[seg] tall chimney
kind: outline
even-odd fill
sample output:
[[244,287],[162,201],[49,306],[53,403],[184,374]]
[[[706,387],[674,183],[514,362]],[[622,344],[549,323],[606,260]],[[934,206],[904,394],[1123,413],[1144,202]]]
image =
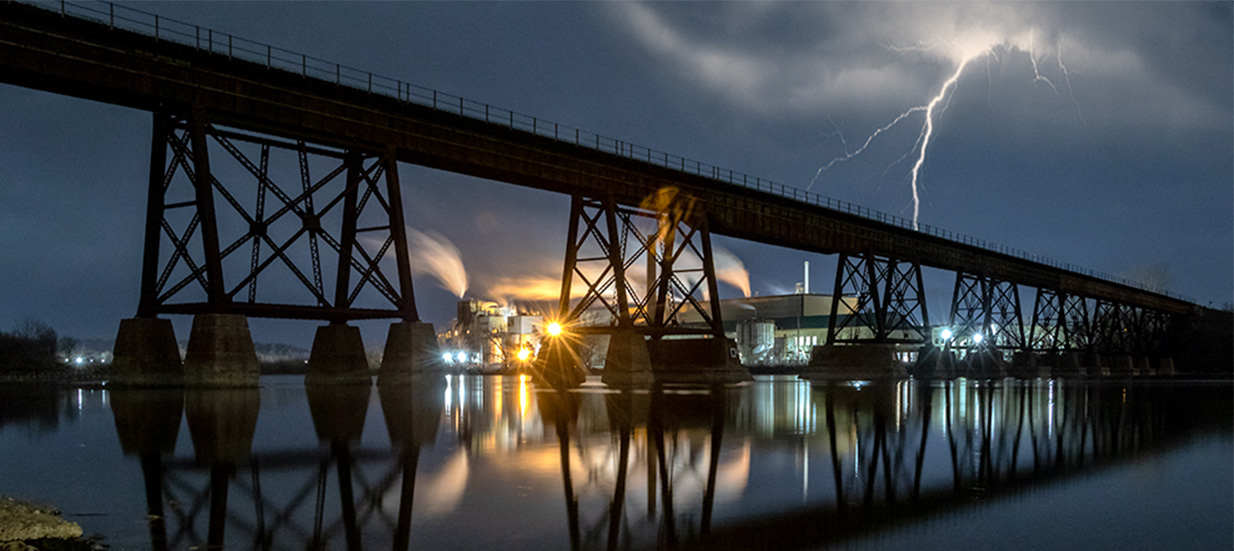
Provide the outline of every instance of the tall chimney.
[[808,260],[804,262],[804,294],[809,294],[809,262]]

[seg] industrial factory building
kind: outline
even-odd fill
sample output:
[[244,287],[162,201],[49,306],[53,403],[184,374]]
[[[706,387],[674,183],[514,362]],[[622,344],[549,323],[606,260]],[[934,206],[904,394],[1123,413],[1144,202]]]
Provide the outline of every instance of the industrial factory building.
[[[720,301],[726,335],[736,341],[742,363],[746,365],[788,365],[808,363],[813,347],[824,345],[827,341],[833,296],[807,293],[800,289],[795,294],[725,299]],[[851,324],[837,338],[848,339],[868,337],[874,334],[867,326]],[[840,316],[850,316],[859,299],[845,296],[836,309]],[[682,323],[703,325],[697,313],[687,312],[683,316]],[[904,348],[905,360],[914,351],[912,346]],[[900,332],[893,332],[892,338],[910,337]]]
[[535,358],[539,350],[545,322],[542,315],[533,315],[510,306],[502,306],[495,302],[467,299],[458,302],[458,315],[444,332],[438,334],[438,342],[444,363],[467,371],[493,372],[520,368]]
[[[791,365],[808,363],[814,347],[826,344],[833,298],[831,295],[810,294],[799,289],[796,294],[737,298],[720,300],[726,335],[736,341],[742,363],[746,365]],[[438,338],[444,361],[463,370],[489,372],[518,369],[537,356],[545,329],[544,317],[488,301],[464,300],[458,303],[458,316]],[[601,368],[608,337],[597,335],[583,340],[580,356],[592,368]],[[842,340],[872,336],[869,327],[850,323],[838,337]],[[687,310],[680,313],[682,323],[688,326],[705,327],[697,312]],[[850,316],[857,297],[843,297],[838,307],[838,315]],[[906,346],[903,359],[907,360],[916,347]],[[910,337],[894,332],[891,338]],[[591,322],[603,324],[605,320],[597,318]]]

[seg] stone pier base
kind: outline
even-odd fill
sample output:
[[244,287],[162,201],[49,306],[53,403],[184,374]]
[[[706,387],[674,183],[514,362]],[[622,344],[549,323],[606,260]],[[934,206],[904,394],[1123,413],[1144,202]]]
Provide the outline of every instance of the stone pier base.
[[1109,366],[1109,374],[1112,376],[1135,376],[1140,374],[1135,368],[1132,356],[1128,355],[1117,355],[1112,357]]
[[121,320],[113,350],[112,379],[116,383],[143,385],[167,385],[182,384],[184,371],[171,320],[139,317]]
[[1046,359],[1038,357],[1036,353],[1024,351],[1018,351],[1014,353],[1012,363],[1008,370],[1008,374],[1013,377],[1022,379],[1043,378],[1048,378],[1052,376],[1052,371],[1051,367]]
[[331,324],[317,328],[308,363],[308,373],[305,380],[306,384],[338,383],[371,384],[368,363],[360,333],[359,328],[343,324]]
[[1053,357],[1054,365],[1054,374],[1062,376],[1084,376],[1089,373],[1084,364],[1081,353],[1073,351],[1066,351],[1059,353]]
[[1153,367],[1148,356],[1141,355],[1133,357],[1133,368],[1138,375],[1143,376],[1152,376],[1156,375],[1156,371]]
[[617,388],[646,387],[651,386],[655,381],[652,371],[652,364],[647,341],[643,335],[631,331],[611,334],[605,358],[605,364],[602,380],[606,385]]
[[954,377],[954,353],[934,346],[924,346],[919,349],[917,360],[909,370],[913,377],[922,379],[935,378],[945,379]]
[[896,346],[888,344],[859,344],[857,345],[827,345],[813,347],[810,364],[802,374],[800,378],[813,382],[836,380],[877,380],[907,378],[908,374],[905,365],[895,358]]
[[199,314],[194,317],[184,364],[185,384],[197,386],[257,386],[260,370],[246,317],[238,314]]
[[1160,358],[1157,363],[1157,374],[1161,376],[1174,376],[1177,374],[1174,363],[1173,358]]
[[391,325],[388,331],[378,378],[378,384],[395,384],[412,382],[416,375],[436,375],[444,373],[433,325],[425,322],[398,322]]
[[1099,353],[1092,352],[1084,354],[1082,365],[1089,376],[1110,376],[1110,371],[1109,366],[1106,359]]
[[648,341],[647,349],[652,368],[652,375],[655,382],[662,384],[733,384],[752,380],[750,373],[740,362],[735,342],[730,339],[708,338],[690,338],[688,339],[663,339]]
[[561,390],[579,387],[585,380],[587,374],[571,340],[565,337],[550,337],[542,343],[535,365],[532,371],[532,380],[539,387],[557,389]]

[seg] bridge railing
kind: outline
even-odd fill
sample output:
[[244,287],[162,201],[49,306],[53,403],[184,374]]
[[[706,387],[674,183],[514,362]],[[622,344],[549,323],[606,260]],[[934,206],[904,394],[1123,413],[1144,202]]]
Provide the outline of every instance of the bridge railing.
[[928,225],[762,178],[499,107],[319,58],[105,1],[35,0],[32,4],[79,18],[88,19],[213,53],[260,64],[266,67],[394,98],[465,117],[658,166],[783,197],[982,249],[1194,303],[1190,298],[1153,288],[1139,282]]

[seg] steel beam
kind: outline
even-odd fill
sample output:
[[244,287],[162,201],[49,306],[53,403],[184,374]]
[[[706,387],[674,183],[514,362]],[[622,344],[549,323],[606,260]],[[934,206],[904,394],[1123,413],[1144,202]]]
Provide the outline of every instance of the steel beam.
[[965,348],[990,347],[1012,350],[1023,350],[1030,346],[1024,335],[1018,288],[1014,283],[1000,280],[981,274],[957,272],[949,324],[953,336],[948,345],[953,348]]
[[[188,119],[161,114],[154,119],[145,250],[139,316],[151,317],[160,313],[240,313],[254,317],[318,319],[339,323],[352,319],[395,318],[417,322],[395,152],[376,153],[357,150],[339,152],[216,128],[199,109]],[[272,281],[275,266],[281,266],[301,283],[304,302],[274,301],[259,294],[259,280]],[[269,170],[271,155],[293,155],[299,168],[297,190],[281,186]],[[332,298],[327,296],[322,267],[322,250],[336,254]],[[318,177],[309,174],[310,156],[320,156],[336,166]],[[397,264],[397,285],[383,271],[380,264],[393,246]],[[393,308],[357,306],[357,298],[367,290],[370,303],[379,296]],[[298,289],[285,278],[276,285],[261,286],[263,291],[286,293]],[[247,245],[251,250],[250,260],[242,265],[228,259]],[[160,248],[164,240],[171,245],[170,253],[160,265]],[[223,214],[243,223],[220,226],[217,218]],[[204,301],[190,296],[195,282],[205,293]],[[212,164],[239,165],[219,173]],[[379,225],[357,228],[361,219]],[[191,190],[191,201],[173,201],[187,194]],[[240,200],[247,195],[255,199],[247,206]],[[218,155],[210,155],[211,146],[219,146]],[[248,300],[235,299],[244,291]],[[224,286],[224,276],[234,283]],[[368,240],[357,239],[362,231]],[[266,208],[270,197],[274,208]]]
[[[921,344],[929,341],[930,336],[925,328],[928,317],[920,264],[879,257],[871,253],[860,255],[841,254],[838,263],[829,322],[828,343],[906,343]],[[846,315],[840,312],[840,303],[847,297],[855,297],[856,302]],[[850,336],[844,337],[844,329],[850,329]],[[863,328],[869,331],[868,335],[859,334]]]
[[[599,198],[573,196],[558,316],[563,324],[574,326],[571,331],[582,333],[607,333],[615,331],[632,331],[656,338],[672,334],[708,334],[722,338],[724,333],[706,215],[684,205],[693,203],[689,197],[675,197],[672,202],[655,208],[621,208],[610,195]],[[629,268],[641,262],[656,267],[642,283],[631,280]],[[607,312],[608,320],[585,320],[587,312],[597,308]],[[682,322],[685,311],[696,315],[704,321],[702,327]],[[581,297],[573,302],[573,288],[577,282],[585,286]]]

